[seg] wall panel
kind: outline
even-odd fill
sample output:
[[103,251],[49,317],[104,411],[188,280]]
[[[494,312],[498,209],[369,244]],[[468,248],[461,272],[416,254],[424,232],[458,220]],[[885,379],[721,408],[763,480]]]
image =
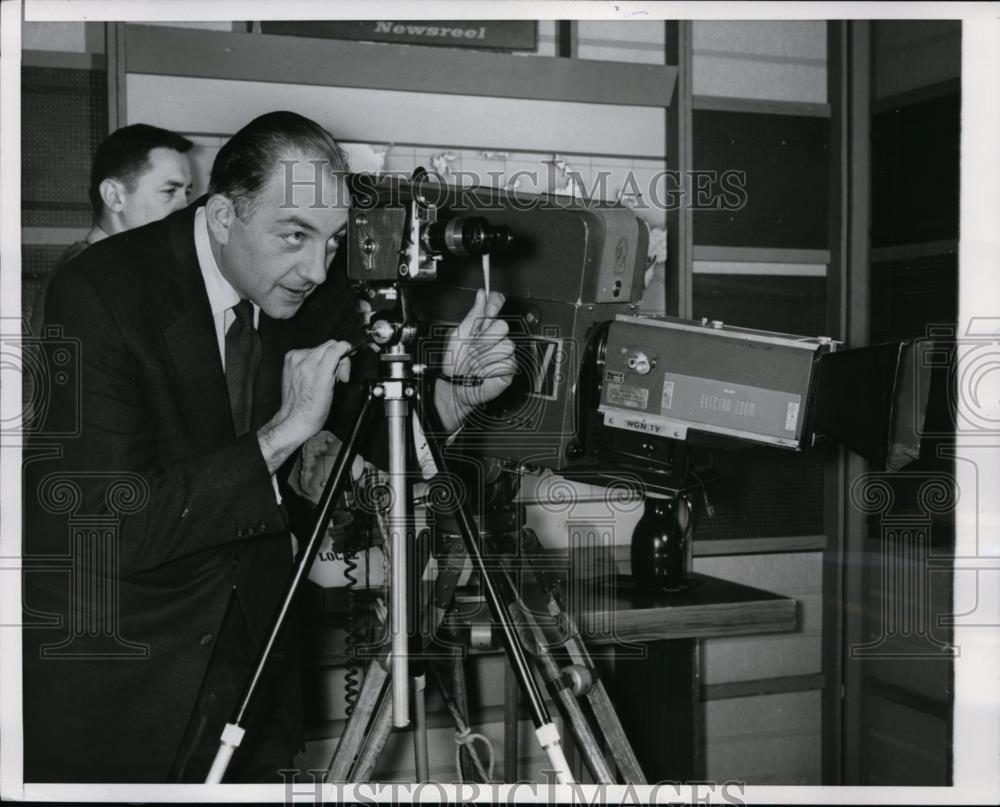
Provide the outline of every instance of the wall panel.
[[236,81],[130,74],[127,83],[128,119],[201,134],[225,134],[234,132],[254,116],[277,109],[289,109],[314,118],[344,140],[409,143],[448,143],[458,146],[498,149],[528,149],[549,151],[653,157],[661,156],[665,140],[663,111],[659,109],[629,106],[538,101],[381,90],[294,85],[271,82]]
[[786,21],[766,20],[752,21],[696,20],[693,24],[693,94],[764,100],[774,100],[824,103],[826,99],[826,22],[821,20],[809,21]]
[[873,29],[874,46],[873,94],[877,99],[959,78],[961,70],[961,22],[957,20],[886,20],[877,22]]

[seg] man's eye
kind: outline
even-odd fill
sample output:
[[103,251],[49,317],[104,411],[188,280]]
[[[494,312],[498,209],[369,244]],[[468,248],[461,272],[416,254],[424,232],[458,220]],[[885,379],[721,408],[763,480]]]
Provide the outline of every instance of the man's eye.
[[291,246],[300,246],[305,238],[305,234],[299,230],[282,236],[286,243]]

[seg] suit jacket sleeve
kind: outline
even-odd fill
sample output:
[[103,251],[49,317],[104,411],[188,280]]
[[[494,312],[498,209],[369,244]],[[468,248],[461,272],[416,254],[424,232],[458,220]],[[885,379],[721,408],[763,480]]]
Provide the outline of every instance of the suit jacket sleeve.
[[157,440],[156,404],[148,399],[152,392],[140,383],[141,363],[133,356],[111,311],[96,287],[82,274],[64,270],[50,288],[46,309],[48,321],[63,324],[64,336],[77,342],[80,358],[80,382],[76,389],[55,388],[47,423],[72,422],[78,399],[80,427],[77,436],[64,439],[61,467],[79,472],[84,499],[80,509],[99,513],[111,506],[106,500],[116,472],[135,486],[134,496],[146,499],[146,506],[121,517],[119,557],[123,573],[150,570],[175,559],[242,538],[286,529],[288,519],[276,503],[269,475],[254,432],[232,440],[211,451],[174,456],[164,461],[162,443]]

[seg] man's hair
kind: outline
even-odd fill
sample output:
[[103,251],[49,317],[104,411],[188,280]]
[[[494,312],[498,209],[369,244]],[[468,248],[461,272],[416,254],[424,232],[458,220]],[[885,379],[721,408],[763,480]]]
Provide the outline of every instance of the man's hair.
[[348,167],[346,154],[331,134],[319,124],[299,114],[287,111],[275,111],[258,117],[238,131],[220,150],[213,163],[208,190],[209,194],[222,193],[233,202],[238,217],[245,219],[250,213],[258,195],[281,160],[296,152],[326,160],[329,171],[346,172]]
[[162,147],[185,153],[192,148],[193,142],[178,134],[152,125],[139,123],[120,128],[104,139],[97,148],[91,168],[89,196],[95,215],[100,215],[104,206],[100,193],[100,185],[105,179],[113,178],[122,182],[131,193],[138,178],[150,168],[149,153],[155,148]]

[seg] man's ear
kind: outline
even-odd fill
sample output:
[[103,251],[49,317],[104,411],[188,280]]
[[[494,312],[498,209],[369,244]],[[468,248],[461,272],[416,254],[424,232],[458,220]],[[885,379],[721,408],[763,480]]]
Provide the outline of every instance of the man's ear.
[[221,244],[228,243],[233,224],[236,218],[236,212],[232,202],[226,195],[217,193],[209,197],[205,204],[206,218],[209,230],[214,239]]
[[106,178],[99,184],[99,192],[104,206],[109,212],[116,213],[121,213],[125,204],[125,187],[119,180],[112,178]]

